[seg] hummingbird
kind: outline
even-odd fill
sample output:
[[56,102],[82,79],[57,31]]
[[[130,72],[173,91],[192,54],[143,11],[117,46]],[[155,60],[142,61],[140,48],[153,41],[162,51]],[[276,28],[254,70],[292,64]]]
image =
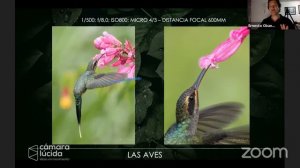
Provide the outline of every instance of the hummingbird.
[[82,98],[82,94],[84,94],[85,93],[87,89],[91,89],[105,87],[121,82],[127,79],[130,80],[125,73],[114,73],[100,74],[96,74],[95,71],[98,60],[96,60],[92,59],[89,63],[85,72],[80,76],[75,85],[73,92],[75,99],[77,120],[79,128],[79,134],[81,139],[81,130],[80,126],[81,120],[81,114]]
[[182,93],[177,101],[176,108],[176,122],[168,130],[165,135],[164,139],[164,143],[169,145],[174,144],[249,144],[249,131],[248,126],[244,126],[227,130],[222,129],[236,119],[241,112],[243,105],[239,103],[231,102],[219,104],[205,109],[200,111],[199,106],[198,92],[199,86],[208,68],[202,70],[194,84],[189,88]]

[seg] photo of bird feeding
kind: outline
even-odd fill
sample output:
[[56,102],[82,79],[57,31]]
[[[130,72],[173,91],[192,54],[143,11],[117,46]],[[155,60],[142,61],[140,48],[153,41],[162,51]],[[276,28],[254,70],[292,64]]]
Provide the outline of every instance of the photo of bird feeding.
[[164,141],[165,145],[181,145],[187,144],[210,145],[229,145],[250,144],[250,133],[249,120],[250,116],[249,99],[250,68],[249,57],[249,29],[246,27],[165,27],[164,31],[165,47],[165,55],[164,116]]
[[68,27],[60,26],[58,27],[52,27],[52,46],[53,50],[52,65],[52,142],[54,144],[135,144],[135,81],[135,31],[134,27]]

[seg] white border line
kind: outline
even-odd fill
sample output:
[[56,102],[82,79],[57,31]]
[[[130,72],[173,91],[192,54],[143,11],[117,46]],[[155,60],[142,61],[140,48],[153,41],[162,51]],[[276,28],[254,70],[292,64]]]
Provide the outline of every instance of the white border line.
[[118,150],[123,149],[129,149],[136,150],[134,149],[143,150],[169,150],[173,149],[180,150],[190,150],[194,149],[199,150],[204,149],[202,150],[214,149],[212,150],[221,149],[231,150],[236,149],[242,149],[242,147],[236,148],[214,148],[216,147],[212,148],[82,148],[70,147],[70,149],[77,149],[92,150],[96,149],[103,150],[105,149],[110,150],[114,149]]

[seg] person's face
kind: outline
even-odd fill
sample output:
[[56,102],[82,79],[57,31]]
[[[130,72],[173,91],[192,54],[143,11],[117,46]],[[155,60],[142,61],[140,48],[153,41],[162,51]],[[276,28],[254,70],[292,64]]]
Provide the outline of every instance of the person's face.
[[279,8],[277,3],[275,2],[277,1],[270,1],[269,4],[269,10],[271,15],[275,15],[279,14]]

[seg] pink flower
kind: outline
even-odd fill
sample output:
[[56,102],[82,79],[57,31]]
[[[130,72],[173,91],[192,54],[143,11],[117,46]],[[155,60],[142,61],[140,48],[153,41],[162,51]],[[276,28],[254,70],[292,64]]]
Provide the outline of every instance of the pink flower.
[[245,26],[243,27],[242,27],[236,30],[232,30],[230,33],[230,38],[235,39],[233,40],[238,40],[242,41],[246,38],[249,33],[250,33],[248,28]]
[[113,61],[114,58],[119,56],[123,49],[122,48],[122,43],[118,40],[112,35],[106,32],[103,32],[103,36],[101,36],[95,39],[94,42],[95,47],[100,50],[100,54],[97,54],[93,59],[99,60],[98,61],[97,66],[98,64],[99,68],[103,68],[104,67],[112,61]]
[[135,67],[134,63],[131,67],[130,71],[128,73],[128,78],[134,78],[135,76]]
[[249,33],[249,29],[246,27],[241,27],[241,28],[234,30],[231,31],[228,39],[222,43],[210,54],[201,58],[200,57],[199,64],[200,68],[205,69],[209,67],[210,68],[216,68],[218,63],[225,61],[228,59],[235,53]]
[[103,32],[103,36],[101,36],[95,39],[94,42],[94,46],[98,49],[100,50],[108,48],[121,48],[122,44],[121,42],[112,35],[106,32]]
[[199,66],[203,69],[204,69],[208,68],[208,66],[212,67],[216,67],[218,66],[214,64],[212,60],[213,59],[213,55],[209,55],[207,56],[201,57],[199,61]]
[[98,54],[92,59],[97,59],[98,61],[97,65],[99,68],[103,68],[107,65],[114,59],[114,55],[109,56],[105,54]]
[[125,42],[123,47],[121,42],[112,35],[106,32],[103,32],[103,36],[97,37],[94,41],[94,46],[98,49],[100,50],[100,54],[96,54],[93,59],[98,61],[97,65],[99,68],[103,68],[111,63],[113,67],[118,67],[118,73],[127,73],[129,78],[133,78],[135,75],[135,49],[131,43],[127,40]]
[[97,66],[100,68],[104,68],[107,63],[106,64],[105,59],[102,54],[102,57],[100,57],[97,63]]
[[132,45],[128,40],[126,40],[124,45],[125,45],[124,51],[127,53],[128,57],[132,57],[135,56],[135,49]]
[[133,62],[128,65],[130,66],[126,66],[124,65],[119,66],[118,73],[126,73],[128,74],[128,78],[134,78],[135,74],[135,65]]
[[99,68],[104,68],[106,64],[107,64],[105,59],[105,55],[100,53],[101,54],[96,54],[93,58],[93,60],[98,60],[97,65]]
[[119,53],[123,50],[119,48],[105,48],[107,49],[102,49],[101,52],[101,54],[105,54],[107,56],[115,56],[119,55]]
[[130,67],[128,66],[121,65],[120,67],[119,65],[118,73],[128,73],[130,71]]
[[117,61],[111,65],[115,67],[116,66],[118,66],[126,64],[126,63],[128,59],[128,57],[120,56],[119,56]]
[[96,54],[93,58],[93,60],[99,60],[102,56],[102,54]]

